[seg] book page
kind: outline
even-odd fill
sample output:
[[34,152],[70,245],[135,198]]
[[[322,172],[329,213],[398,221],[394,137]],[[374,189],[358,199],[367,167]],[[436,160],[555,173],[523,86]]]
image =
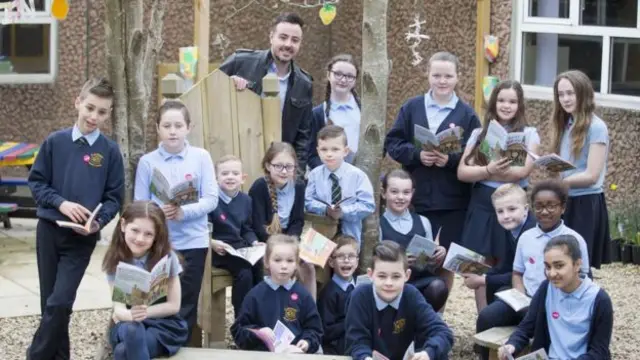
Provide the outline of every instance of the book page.
[[489,162],[502,158],[502,152],[506,149],[508,132],[495,120],[491,120],[485,137],[482,141],[479,147],[479,151],[486,157]]
[[171,271],[171,259],[169,259],[169,255],[166,255],[155,265],[151,272],[151,280],[149,292],[147,296],[147,305],[152,305],[158,300],[163,298],[167,296],[168,292],[168,288],[169,278]]
[[180,206],[196,203],[200,200],[200,183],[198,177],[193,177],[188,180],[185,180],[175,185],[170,189],[169,196],[171,202]]
[[113,292],[112,301],[117,302],[124,303],[128,305],[142,305],[146,304],[147,295],[151,287],[151,274],[145,270],[124,262],[120,262],[117,267],[113,287]]
[[430,130],[420,125],[414,124],[414,144],[416,147],[427,151],[435,149],[439,144],[437,136]]
[[311,228],[307,232],[303,234],[301,238],[299,255],[302,260],[309,263],[315,264],[321,267],[324,267],[328,259],[337,245],[326,237]]
[[549,154],[539,157],[536,161],[535,159],[535,164],[542,167],[546,167],[548,171],[555,172],[563,172],[563,171],[575,169],[575,166],[569,162],[563,159],[556,154]]
[[526,162],[527,157],[526,142],[526,136],[524,132],[514,132],[508,134],[506,142],[505,156],[511,160],[511,166],[524,166]]
[[390,359],[375,350],[373,350],[372,355],[372,359],[375,360],[388,360]]
[[547,354],[544,348],[542,348],[534,352],[517,358],[516,360],[547,360],[549,359]]
[[259,329],[247,329],[257,336],[264,344],[270,352],[274,352],[274,344],[266,335],[259,331]]
[[472,273],[481,275],[487,272],[491,267],[485,264],[485,257],[455,243],[451,243],[449,250],[444,261],[443,268],[455,273],[461,274],[466,273]]
[[438,151],[444,154],[449,154],[462,152],[462,148],[463,134],[464,130],[458,126],[454,126],[456,127],[446,129],[436,135],[439,144],[437,148]]
[[278,320],[273,330],[275,335],[274,352],[278,353],[285,352],[288,347],[295,338],[295,336],[291,330],[279,320]]
[[415,262],[413,266],[419,269],[424,269],[433,262],[431,260],[435,253],[437,245],[435,242],[425,237],[418,235],[414,235],[414,236],[407,247],[406,251],[407,253],[416,257]]
[[496,293],[495,295],[506,303],[510,306],[517,312],[529,306],[532,299],[526,295],[515,289],[509,289]]
[[412,360],[412,359],[415,354],[415,343],[413,340],[408,347],[403,357],[403,360]]
[[74,222],[68,221],[56,221],[57,225],[61,227],[69,228],[73,228],[86,231],[87,233],[91,231],[91,225],[95,219],[96,216],[102,206],[102,203],[99,203],[98,205],[91,214],[87,221],[83,224],[79,224]]
[[169,193],[170,191],[170,186],[168,180],[164,176],[158,168],[154,168],[152,174],[150,186],[150,192],[154,195],[161,201],[166,204],[170,201]]
[[256,245],[258,246],[253,246],[237,249],[238,254],[252,265],[255,265],[260,259],[264,257],[266,248],[266,244],[262,244]]

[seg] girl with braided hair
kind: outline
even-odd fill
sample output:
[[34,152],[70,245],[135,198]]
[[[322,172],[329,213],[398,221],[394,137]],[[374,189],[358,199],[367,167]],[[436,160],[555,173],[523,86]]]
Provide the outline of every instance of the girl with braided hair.
[[[266,242],[271,235],[280,234],[292,235],[299,239],[304,225],[304,207],[305,183],[295,180],[297,160],[295,150],[290,144],[283,142],[273,142],[267,151],[262,162],[262,166],[265,172],[265,176],[257,179],[249,190],[249,195],[252,200],[252,226],[260,242]],[[310,292],[315,299],[316,292],[315,277],[315,271],[312,264],[303,264],[300,269],[301,281]]]
[[337,125],[344,128],[347,138],[347,142],[350,152],[345,159],[349,163],[353,163],[358,146],[360,131],[361,114],[360,110],[361,106],[360,99],[355,89],[356,80],[359,73],[358,67],[352,56],[347,54],[340,54],[333,57],[327,64],[327,79],[325,97],[325,101],[313,109],[308,163],[310,170],[322,164],[317,151],[317,135],[320,129],[326,125]]

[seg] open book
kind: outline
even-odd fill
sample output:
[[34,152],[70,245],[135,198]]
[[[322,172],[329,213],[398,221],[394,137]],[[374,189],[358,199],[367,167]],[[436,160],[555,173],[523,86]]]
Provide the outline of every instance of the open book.
[[488,127],[486,136],[480,144],[479,151],[484,154],[488,161],[498,160],[504,157],[511,159],[511,166],[524,166],[527,158],[526,143],[526,137],[524,132],[509,132],[495,120],[491,120]]
[[321,200],[317,198],[314,198],[314,200],[319,202],[329,207],[334,207],[338,206],[344,202],[352,198],[353,197],[347,197],[342,199],[335,204],[331,204],[328,202]]
[[275,341],[271,341],[270,339],[257,329],[248,329],[252,332],[263,342],[270,352],[281,353],[286,351],[288,347],[295,338],[295,336],[291,330],[279,320],[278,320],[273,330],[275,337]]
[[299,255],[301,259],[308,263],[312,263],[321,267],[324,267],[328,259],[337,245],[333,242],[312,228],[311,228],[301,236],[300,248]]
[[495,295],[506,303],[510,306],[517,312],[529,306],[532,299],[526,295],[515,289],[509,289],[503,291],[497,292]]
[[[414,342],[411,342],[411,343],[406,350],[406,351],[403,357],[403,360],[411,360],[415,354]],[[374,350],[372,353],[372,359],[375,360],[389,360],[389,358]]]
[[59,221],[61,220],[56,221],[56,224],[61,227],[82,230],[86,231],[87,233],[91,231],[91,226],[97,214],[102,206],[101,202],[93,211],[90,216],[84,224],[79,224],[74,222],[66,221]]
[[554,153],[540,156],[528,151],[529,155],[531,155],[534,160],[534,164],[537,166],[544,167],[549,171],[554,172],[563,172],[563,171],[575,169],[575,167],[572,163],[567,161],[563,159],[558,155]]
[[432,259],[435,253],[437,245],[435,242],[425,237],[416,234],[409,243],[406,249],[407,254],[410,254],[416,257],[415,262],[413,266],[419,269],[424,269],[433,263]]
[[170,255],[166,255],[156,264],[150,272],[143,269],[127,263],[121,262],[117,266],[113,288],[112,301],[117,302],[124,303],[131,306],[140,305],[151,305],[166,297],[168,292],[169,276],[171,273],[171,262]]
[[462,151],[462,142],[464,129],[458,126],[448,128],[438,133],[435,133],[431,130],[419,125],[414,124],[414,145],[422,150],[429,151],[435,150],[441,153],[446,154],[458,153]]
[[255,265],[260,259],[264,257],[266,248],[265,244],[261,243],[262,244],[256,246],[252,246],[236,249],[228,244],[218,240],[213,240],[221,244],[224,248],[228,255],[235,256],[247,261],[252,265]]
[[461,274],[468,273],[473,273],[479,275],[485,274],[491,267],[485,263],[485,257],[457,244],[452,242],[443,264],[443,268],[455,273]]
[[188,178],[172,186],[170,186],[168,181],[160,171],[156,168],[154,168],[151,180],[150,188],[150,192],[165,204],[170,203],[180,206],[196,203],[199,201],[200,193],[199,178],[187,176]]
[[514,359],[512,355],[508,354],[508,359],[510,360],[547,360],[549,359],[545,349],[542,348],[532,353],[519,357],[516,359]]

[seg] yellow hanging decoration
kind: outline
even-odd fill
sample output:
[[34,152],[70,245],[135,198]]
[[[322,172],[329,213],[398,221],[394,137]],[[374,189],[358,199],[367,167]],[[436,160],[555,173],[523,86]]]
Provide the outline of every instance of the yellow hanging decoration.
[[329,25],[335,18],[337,14],[337,10],[335,4],[325,3],[322,7],[319,12],[319,16],[321,20],[324,25]]
[[53,17],[58,20],[62,20],[66,19],[69,9],[69,7],[68,0],[53,0],[51,8],[51,12]]

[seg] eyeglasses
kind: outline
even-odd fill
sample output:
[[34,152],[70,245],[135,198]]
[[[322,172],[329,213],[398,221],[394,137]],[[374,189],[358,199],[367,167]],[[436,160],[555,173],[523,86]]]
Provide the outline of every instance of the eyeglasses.
[[350,254],[340,254],[338,255],[332,256],[332,258],[336,259],[342,262],[350,262],[358,259],[358,255]]
[[295,165],[291,164],[270,164],[274,169],[280,172],[281,172],[284,170],[288,171],[286,172],[291,172],[295,169]]
[[351,82],[355,81],[356,77],[355,75],[347,74],[346,74],[339,72],[331,71],[331,72],[337,80],[345,80],[349,82]]
[[549,203],[547,204],[534,204],[533,208],[535,212],[542,212],[547,209],[547,212],[553,212],[559,209],[559,207],[563,204],[559,203]]

